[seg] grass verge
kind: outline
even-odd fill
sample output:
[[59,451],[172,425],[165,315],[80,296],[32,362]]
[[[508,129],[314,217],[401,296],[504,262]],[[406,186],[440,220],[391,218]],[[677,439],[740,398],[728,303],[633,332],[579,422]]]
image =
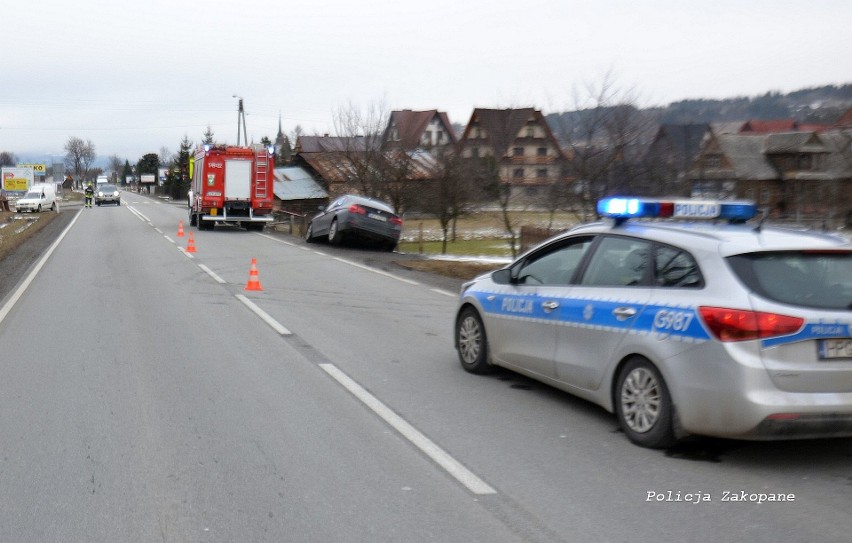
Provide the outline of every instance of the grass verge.
[[56,218],[58,214],[54,212],[49,212],[20,214],[13,212],[0,211],[0,261],[40,231]]

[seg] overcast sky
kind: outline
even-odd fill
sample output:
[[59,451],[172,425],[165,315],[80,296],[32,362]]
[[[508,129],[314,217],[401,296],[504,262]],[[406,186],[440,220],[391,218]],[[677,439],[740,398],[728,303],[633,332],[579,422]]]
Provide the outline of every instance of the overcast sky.
[[695,98],[726,98],[852,82],[852,1],[848,0],[642,0],[330,0],[246,2],[235,0],[3,0],[0,45],[0,151],[61,156],[70,136],[92,141],[100,157],[116,155],[134,162],[146,153],[177,149],[184,135],[199,143],[208,124],[220,143],[237,143],[237,95],[244,99],[249,139],[275,138],[280,117],[285,134],[298,125],[307,133],[333,133],[333,111],[382,103],[387,109],[440,109],[454,122],[466,124],[474,107],[537,107],[546,113],[572,109],[587,86],[599,86],[606,77],[645,106]]

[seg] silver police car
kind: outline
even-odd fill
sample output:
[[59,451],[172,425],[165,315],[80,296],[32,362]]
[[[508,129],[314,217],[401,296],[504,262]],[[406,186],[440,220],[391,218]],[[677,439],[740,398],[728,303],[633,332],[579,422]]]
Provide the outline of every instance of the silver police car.
[[852,243],[838,235],[769,227],[748,221],[757,215],[756,207],[747,202],[658,201],[612,198],[597,203],[603,222],[584,225],[546,241],[505,268],[473,280],[462,287],[455,323],[455,346],[465,371],[487,374],[495,366],[502,366],[586,399],[614,412],[627,438],[640,446],[663,448],[690,434],[757,440],[852,436]]

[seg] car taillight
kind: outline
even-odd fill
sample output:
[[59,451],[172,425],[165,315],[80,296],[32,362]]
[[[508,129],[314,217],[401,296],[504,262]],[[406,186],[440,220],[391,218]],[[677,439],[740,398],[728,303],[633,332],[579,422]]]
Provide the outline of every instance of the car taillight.
[[394,216],[389,218],[389,222],[392,224],[398,225],[402,226],[403,222],[402,218]]
[[796,332],[804,325],[804,319],[779,314],[736,309],[701,306],[698,311],[707,327],[718,340],[725,342],[742,341],[788,335]]
[[349,206],[348,211],[351,213],[353,213],[365,215],[367,212],[365,208],[357,204],[353,204]]

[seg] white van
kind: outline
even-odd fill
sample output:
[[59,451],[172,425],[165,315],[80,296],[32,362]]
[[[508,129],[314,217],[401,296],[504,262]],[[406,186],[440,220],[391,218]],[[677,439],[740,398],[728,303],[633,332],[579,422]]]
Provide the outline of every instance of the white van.
[[54,185],[47,183],[33,184],[25,195],[16,201],[16,211],[20,213],[25,211],[34,212],[40,212],[48,209],[52,211],[56,210],[56,194]]

